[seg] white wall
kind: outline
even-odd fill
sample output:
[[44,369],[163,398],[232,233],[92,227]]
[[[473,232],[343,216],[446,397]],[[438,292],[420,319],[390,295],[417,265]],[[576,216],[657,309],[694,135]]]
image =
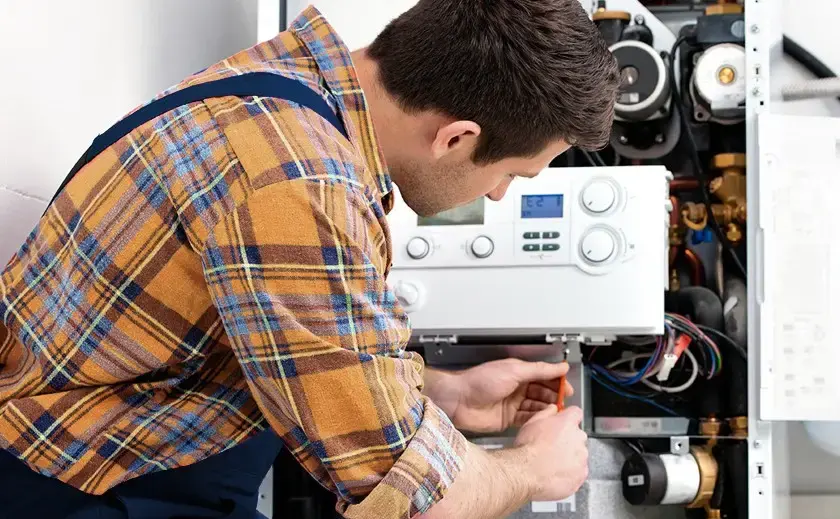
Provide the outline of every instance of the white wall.
[[257,0],[168,0],[164,1],[132,0],[74,0],[70,2],[51,0],[1,0],[0,5],[0,60],[4,64],[0,86],[0,237],[0,265],[4,264],[29,232],[63,178],[94,137],[106,129],[125,113],[184,77],[257,42]]

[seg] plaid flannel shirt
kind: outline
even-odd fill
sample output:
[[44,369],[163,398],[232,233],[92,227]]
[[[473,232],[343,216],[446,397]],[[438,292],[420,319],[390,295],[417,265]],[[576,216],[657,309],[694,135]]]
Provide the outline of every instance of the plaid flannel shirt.
[[271,426],[301,463],[321,483],[339,495],[339,510],[349,517],[410,517],[440,499],[462,466],[467,442],[440,409],[422,395],[423,359],[403,349],[410,335],[408,319],[385,283],[391,261],[391,242],[386,220],[392,187],[348,49],[318,11],[311,6],[283,33],[200,72],[170,90],[247,71],[265,71],[293,77],[321,93],[347,124],[350,141],[315,113],[283,100],[255,97],[211,99],[181,107],[143,125],[92,160],[63,191],[0,275],[0,445],[35,470],[96,495],[126,480],[155,471],[187,465],[234,446]]

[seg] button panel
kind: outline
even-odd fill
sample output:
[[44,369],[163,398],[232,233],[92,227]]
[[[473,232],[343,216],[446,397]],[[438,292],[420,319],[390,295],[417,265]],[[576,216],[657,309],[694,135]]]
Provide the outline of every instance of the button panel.
[[557,252],[561,250],[561,246],[559,242],[561,236],[561,232],[555,230],[551,231],[545,230],[533,231],[523,232],[522,237],[526,240],[534,240],[538,243],[526,243],[522,246],[522,250],[526,252]]

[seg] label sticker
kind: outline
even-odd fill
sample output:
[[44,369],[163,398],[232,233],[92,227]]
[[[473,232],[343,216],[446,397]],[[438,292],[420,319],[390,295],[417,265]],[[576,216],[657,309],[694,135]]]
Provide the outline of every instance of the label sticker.
[[561,512],[572,513],[576,513],[576,501],[575,494],[566,499],[558,501],[533,501],[531,504],[531,513],[556,513]]
[[644,475],[632,475],[628,477],[627,483],[629,487],[634,487],[643,486],[645,482],[645,478]]

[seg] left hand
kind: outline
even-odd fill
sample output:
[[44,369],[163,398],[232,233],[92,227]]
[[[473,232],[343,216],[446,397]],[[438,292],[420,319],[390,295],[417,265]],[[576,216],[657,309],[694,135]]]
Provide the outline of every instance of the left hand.
[[[568,373],[568,363],[526,362],[515,358],[489,362],[457,373],[447,373],[431,370],[427,375],[425,393],[449,415],[457,429],[478,433],[501,432],[513,426],[521,426],[541,410],[556,404],[560,377]],[[571,396],[574,392],[572,386],[566,382],[565,397]]]

